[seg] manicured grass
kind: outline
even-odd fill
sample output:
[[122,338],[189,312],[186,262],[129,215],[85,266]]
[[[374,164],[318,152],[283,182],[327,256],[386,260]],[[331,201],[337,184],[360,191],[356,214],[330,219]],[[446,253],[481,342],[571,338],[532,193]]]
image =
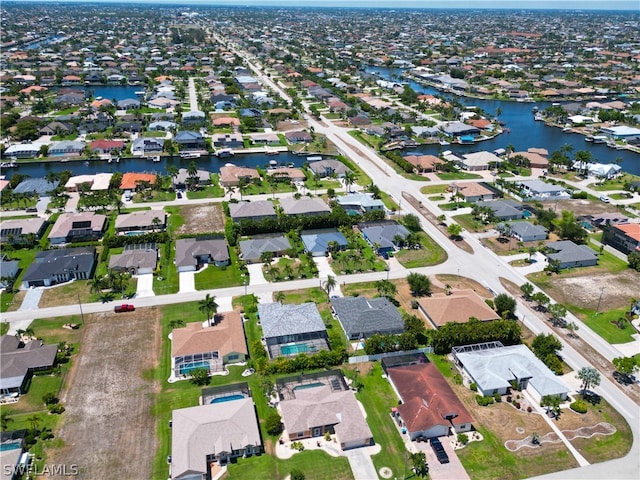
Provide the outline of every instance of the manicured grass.
[[471,232],[484,230],[487,227],[477,220],[473,218],[472,214],[460,214],[462,215],[457,215],[453,217],[455,221],[461,225],[465,229]]
[[195,275],[195,286],[196,290],[204,290],[216,288],[221,288],[239,285],[243,284],[242,270],[240,268],[235,249],[230,249],[230,253],[231,265],[224,267],[218,267],[214,265],[209,265],[202,271]]
[[472,206],[472,204],[468,204],[465,202],[452,202],[448,203],[443,203],[439,204],[439,206],[442,210],[447,211],[455,211],[455,210]]
[[134,203],[157,202],[174,201],[177,195],[173,192],[167,191],[153,191],[148,195],[144,196],[140,193],[135,194],[132,199]]
[[0,325],[0,335],[6,335],[9,329],[10,325],[9,323],[5,322],[1,322]]
[[311,262],[304,254],[298,258],[282,258],[277,261],[263,267],[264,276],[268,281],[275,282],[286,281],[299,278],[312,278],[315,274],[311,267]]
[[281,479],[288,476],[292,469],[298,469],[304,474],[306,480],[342,480],[353,479],[348,460],[344,457],[332,457],[322,451],[315,450],[298,453],[288,460],[281,460],[269,455],[264,454],[258,457],[240,459],[237,463],[229,465],[226,478],[230,480]]
[[427,195],[432,194],[443,194],[447,192],[448,190],[448,186],[446,185],[430,185],[422,187],[421,186],[420,192]]
[[575,314],[590,328],[611,344],[624,343],[630,342],[634,340],[632,334],[636,333],[635,329],[626,321],[621,324],[625,327],[621,329],[614,323],[620,318],[623,317],[627,309],[618,309],[601,312],[596,316],[595,311],[591,309],[580,308],[573,305],[567,305],[568,309]]
[[418,250],[412,249],[402,249],[394,255],[403,266],[407,268],[413,268],[437,265],[446,261],[447,257],[447,253],[428,235],[423,232],[419,232],[420,243],[424,247]]
[[344,274],[359,273],[369,271],[384,271],[386,268],[386,263],[374,253],[372,248],[363,240],[362,245],[357,248],[331,253],[332,258],[330,265],[333,271],[337,274]]
[[251,183],[245,186],[241,189],[240,200],[244,196],[261,194],[284,193],[296,191],[296,187],[292,183],[284,182],[274,182],[272,186],[267,180],[263,180],[258,183]]
[[153,284],[153,290],[156,295],[160,295],[173,293],[177,293],[179,289],[179,277],[176,266],[174,264],[175,251],[173,242],[169,242],[164,244],[159,245],[158,248],[160,255],[157,270],[157,275],[154,273]]
[[441,172],[436,175],[442,180],[457,180],[474,179],[478,179],[483,177],[476,174],[464,172]]
[[600,191],[623,190],[626,183],[632,182],[640,180],[640,177],[634,175],[628,174],[624,174],[620,177],[615,179],[609,180],[602,182],[589,184],[588,187],[594,190]]
[[377,361],[368,373],[363,372],[358,376],[363,388],[355,395],[363,405],[367,414],[367,422],[373,434],[374,441],[382,447],[381,452],[372,457],[375,467],[379,471],[383,466],[391,469],[395,478],[400,478],[404,470],[404,456],[406,449],[390,414],[391,408],[397,406],[399,400],[387,380],[382,377],[383,370]]
[[200,189],[196,191],[187,191],[187,199],[217,198],[224,197],[226,191],[219,184],[219,174],[211,174],[211,185],[204,186]]

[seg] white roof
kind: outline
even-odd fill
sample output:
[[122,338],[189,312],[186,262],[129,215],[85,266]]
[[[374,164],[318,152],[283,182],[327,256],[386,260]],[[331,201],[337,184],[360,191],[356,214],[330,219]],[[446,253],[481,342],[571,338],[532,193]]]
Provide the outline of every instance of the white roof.
[[65,189],[76,187],[81,184],[87,183],[91,184],[91,191],[102,190],[107,190],[109,186],[113,173],[101,173],[93,175],[82,175],[70,177],[65,185]]
[[464,154],[462,162],[466,165],[471,166],[486,166],[493,162],[497,163],[501,163],[503,159],[490,152],[484,151],[466,154]]

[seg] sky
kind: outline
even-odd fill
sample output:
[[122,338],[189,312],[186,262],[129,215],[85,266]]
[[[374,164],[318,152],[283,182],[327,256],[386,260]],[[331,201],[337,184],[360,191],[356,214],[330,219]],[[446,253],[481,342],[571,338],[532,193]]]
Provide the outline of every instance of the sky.
[[[152,3],[162,3],[191,5],[198,5],[277,6],[341,7],[349,7],[404,8],[448,8],[471,9],[541,9],[582,10],[626,10],[640,13],[640,0],[424,0],[420,1],[416,0],[140,0],[137,4]],[[130,0],[65,0],[74,2],[130,3]],[[39,1],[37,0],[20,0],[24,1]]]

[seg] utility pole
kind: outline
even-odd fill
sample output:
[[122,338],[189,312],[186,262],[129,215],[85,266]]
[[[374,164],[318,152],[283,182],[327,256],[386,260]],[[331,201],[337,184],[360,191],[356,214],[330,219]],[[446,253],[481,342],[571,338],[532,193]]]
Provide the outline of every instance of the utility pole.
[[596,309],[595,315],[596,317],[599,313],[600,304],[601,302],[604,290],[605,286],[601,287],[601,290],[599,298]]
[[78,301],[80,310],[81,318],[81,322],[84,327],[84,322],[85,324],[83,313],[82,306],[80,298],[80,294],[78,291]]

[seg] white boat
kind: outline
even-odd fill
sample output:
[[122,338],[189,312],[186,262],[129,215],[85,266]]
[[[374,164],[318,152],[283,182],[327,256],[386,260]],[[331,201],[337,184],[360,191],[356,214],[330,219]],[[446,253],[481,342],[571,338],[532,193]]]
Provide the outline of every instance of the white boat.
[[231,149],[221,149],[216,152],[216,155],[221,158],[224,157],[233,156],[234,154],[233,150]]
[[16,162],[12,161],[10,162],[4,162],[0,163],[0,167],[3,168],[14,168],[18,167],[18,164]]
[[274,167],[278,164],[276,160],[270,160],[269,163],[270,167]]
[[186,159],[191,159],[200,158],[201,156],[201,154],[197,152],[181,152],[180,155],[181,158]]
[[534,120],[537,121],[542,121],[543,119],[542,113],[538,112],[534,115]]
[[602,135],[595,135],[597,136],[593,136],[593,143],[595,144],[599,144],[606,143],[608,139],[606,136]]
[[161,160],[160,156],[158,155],[159,156],[155,156],[151,157],[153,162],[156,163],[160,162]]

